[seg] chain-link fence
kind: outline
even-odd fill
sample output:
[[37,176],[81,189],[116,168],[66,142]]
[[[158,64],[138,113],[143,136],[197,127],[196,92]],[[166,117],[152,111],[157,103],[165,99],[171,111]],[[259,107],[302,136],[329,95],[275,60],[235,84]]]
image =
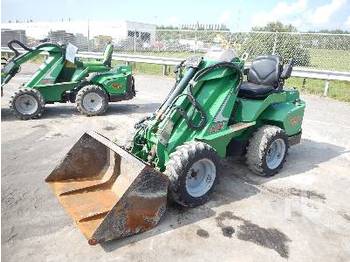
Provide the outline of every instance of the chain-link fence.
[[[194,54],[203,54],[210,50],[216,49],[231,48],[235,49],[239,56],[246,52],[249,54],[248,61],[254,59],[257,55],[272,54],[279,54],[285,59],[294,58],[295,66],[325,70],[350,72],[350,34],[299,33],[297,32],[232,32],[225,30],[206,30],[202,29],[192,30],[168,30],[154,29],[147,31],[127,30],[124,36],[114,39],[110,36],[104,35],[99,35],[89,39],[84,34],[76,34],[74,35],[63,30],[49,34],[48,41],[70,42],[78,46],[80,51],[103,51],[107,42],[114,41],[115,53],[138,54],[153,56],[184,58]],[[38,44],[38,41],[30,42],[28,37],[27,44],[31,46]]]
[[245,52],[249,53],[249,61],[258,55],[271,54],[280,54],[284,59],[294,58],[296,66],[326,70],[339,71],[350,71],[350,34],[297,33],[261,32],[239,32],[196,30],[157,30],[154,38],[146,38],[138,37],[136,34],[124,40],[118,42],[115,47],[117,52],[133,54],[138,54],[175,57],[186,57],[192,54],[203,54],[210,50],[225,48],[234,48],[240,56]]

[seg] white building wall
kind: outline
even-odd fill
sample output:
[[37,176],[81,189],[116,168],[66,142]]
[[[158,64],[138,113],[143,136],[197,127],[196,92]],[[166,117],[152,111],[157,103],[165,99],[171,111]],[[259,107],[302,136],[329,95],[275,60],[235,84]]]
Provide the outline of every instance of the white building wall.
[[151,39],[151,43],[154,43],[156,39],[156,25],[137,22],[126,21],[127,31],[133,31],[146,32],[150,33]]
[[[86,36],[88,35],[88,21],[65,21],[63,22],[42,22],[20,23],[2,23],[2,28],[6,28],[15,30],[20,29],[26,30],[26,35],[32,37],[36,39],[42,39],[47,37],[49,31],[65,30],[66,32],[75,34],[80,33]],[[112,37],[114,41],[119,41],[127,38],[128,30],[143,32],[149,32],[151,35],[151,42],[155,41],[155,37],[156,25],[141,23],[137,22],[123,21],[89,21],[90,40],[91,39],[98,35],[108,35]]]

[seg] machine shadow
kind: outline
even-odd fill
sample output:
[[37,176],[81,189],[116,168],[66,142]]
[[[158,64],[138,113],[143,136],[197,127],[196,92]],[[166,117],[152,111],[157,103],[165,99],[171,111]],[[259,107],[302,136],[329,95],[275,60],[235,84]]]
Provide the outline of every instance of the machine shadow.
[[232,163],[235,167],[235,175],[239,177],[249,183],[255,185],[260,185],[275,179],[283,178],[300,174],[307,172],[318,167],[322,163],[332,159],[349,152],[349,150],[347,150],[343,147],[338,146],[328,143],[322,142],[318,142],[313,140],[307,139],[302,139],[301,143],[297,145],[290,148],[287,157],[286,161],[283,168],[281,172],[274,176],[270,177],[262,177],[254,175],[242,162],[236,161]]
[[102,248],[107,252],[111,252],[126,245],[132,244],[141,240],[197,222],[204,219],[216,216],[215,208],[251,197],[261,192],[261,185],[272,180],[300,174],[312,170],[320,164],[346,153],[345,148],[326,143],[322,143],[307,139],[303,139],[300,145],[291,148],[285,165],[283,170],[275,176],[266,178],[254,175],[243,163],[237,160],[225,159],[223,163],[224,168],[219,181],[211,197],[211,201],[204,205],[196,208],[181,208],[173,204],[169,205],[165,215],[159,225],[151,230],[141,234],[132,236],[124,239],[111,241],[101,244]]
[[136,104],[132,103],[128,104],[124,103],[117,104],[119,103],[111,103],[105,115],[111,115],[133,113],[152,113],[162,104],[160,103],[154,103]]
[[[108,108],[104,115],[98,116],[93,117],[101,117],[111,115],[121,115],[133,113],[145,113],[145,114],[153,112],[159,107],[160,103],[149,103],[145,104],[129,103],[111,103]],[[78,112],[74,105],[55,105],[49,105],[45,107],[45,110],[41,118],[27,121],[40,121],[40,119],[63,119],[73,117],[71,116],[77,117],[82,116],[80,117],[85,117]],[[17,119],[14,115],[9,108],[1,108],[1,121],[22,121]]]
[[158,226],[149,231],[123,239],[106,242],[101,244],[102,248],[107,252],[111,252],[119,248],[139,241],[145,239],[188,225],[207,218],[215,217],[216,215],[214,208],[253,196],[259,193],[260,191],[257,187],[249,184],[244,181],[233,176],[231,171],[225,168],[224,169],[220,180],[211,196],[211,200],[207,204],[194,208],[184,208],[172,203],[168,203],[167,211]]

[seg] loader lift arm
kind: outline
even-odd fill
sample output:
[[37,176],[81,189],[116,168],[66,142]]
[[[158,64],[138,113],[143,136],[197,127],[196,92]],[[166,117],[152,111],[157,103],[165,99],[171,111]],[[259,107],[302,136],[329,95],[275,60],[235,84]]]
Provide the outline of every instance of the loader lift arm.
[[[22,64],[32,59],[37,56],[42,52],[57,53],[62,56],[65,49],[60,46],[56,44],[50,43],[44,43],[39,45],[32,49],[28,47],[24,44],[17,40],[13,40],[8,43],[8,47],[15,53],[14,57],[8,61],[6,65],[1,69],[1,88],[11,80],[19,71]],[[18,45],[28,52],[21,54],[14,46],[14,44]]]

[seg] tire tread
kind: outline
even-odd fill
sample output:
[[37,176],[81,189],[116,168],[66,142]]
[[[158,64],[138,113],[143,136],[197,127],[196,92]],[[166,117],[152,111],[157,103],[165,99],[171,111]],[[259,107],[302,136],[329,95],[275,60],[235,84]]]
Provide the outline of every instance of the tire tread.
[[[77,109],[80,113],[85,115],[88,116],[94,116],[103,114],[107,109],[108,105],[108,97],[106,93],[100,86],[94,85],[86,85],[79,90],[76,97],[76,105]],[[90,112],[85,109],[83,105],[83,96],[90,92],[96,92],[104,95],[104,104],[100,111],[94,112]]]
[[[12,113],[18,118],[22,120],[36,119],[41,117],[43,113],[45,106],[45,102],[43,97],[41,93],[37,89],[31,88],[21,88],[14,92],[14,93],[11,97],[9,103],[9,107]],[[16,98],[23,94],[28,94],[32,95],[37,98],[38,104],[38,110],[34,113],[30,115],[24,115],[17,111],[14,105]]]
[[[181,192],[182,187],[180,179],[185,179],[187,174],[186,170],[189,166],[198,156],[203,158],[206,156],[215,162],[217,170],[217,175],[220,168],[220,161],[219,157],[214,149],[206,143],[202,142],[194,141],[186,142],[182,145],[178,146],[174,152],[170,154],[170,158],[168,162],[167,162],[165,174],[167,175],[170,181],[169,185],[170,194],[170,198],[177,203],[183,206],[192,207],[200,205],[204,203],[208,200],[205,196],[199,203],[193,203],[189,202],[189,200],[185,198]],[[215,182],[212,187],[213,189]],[[208,193],[210,193],[210,189]]]
[[264,167],[264,156],[268,148],[270,141],[275,137],[280,136],[285,139],[286,145],[286,153],[287,155],[288,145],[286,137],[284,130],[276,126],[270,125],[264,125],[257,130],[252,136],[249,141],[247,148],[246,159],[246,163],[249,169],[256,174],[260,176],[271,176],[275,174],[282,168],[285,161],[285,156],[282,162],[278,168],[272,172]]

